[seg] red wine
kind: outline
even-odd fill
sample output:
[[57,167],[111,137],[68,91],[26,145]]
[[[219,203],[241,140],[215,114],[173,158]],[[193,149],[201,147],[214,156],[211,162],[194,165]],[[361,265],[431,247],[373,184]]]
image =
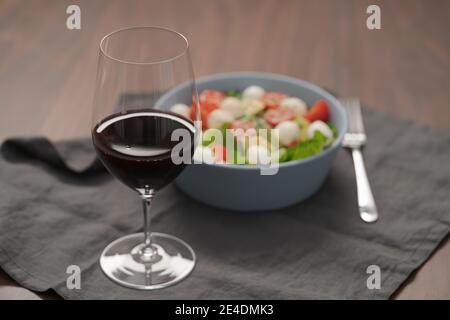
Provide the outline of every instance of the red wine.
[[175,164],[171,157],[172,148],[180,142],[171,140],[172,132],[177,129],[185,129],[190,135],[191,145],[189,149],[191,159],[194,149],[194,136],[195,128],[192,122],[175,114],[151,109],[142,109],[111,115],[95,126],[92,132],[93,143],[100,159],[111,173],[129,187],[142,193],[146,190],[159,190],[175,179],[184,168],[186,164]]

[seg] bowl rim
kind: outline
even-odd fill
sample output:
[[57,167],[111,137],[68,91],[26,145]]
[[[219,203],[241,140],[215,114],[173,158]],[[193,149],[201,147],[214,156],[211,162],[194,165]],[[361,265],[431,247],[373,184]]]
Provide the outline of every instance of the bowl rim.
[[[310,90],[317,92],[337,107],[338,113],[342,118],[343,126],[333,144],[319,154],[303,159],[290,161],[277,164],[279,168],[295,166],[311,162],[326,156],[341,146],[344,135],[346,133],[348,126],[348,122],[344,108],[336,97],[324,89],[310,82],[289,76],[285,75],[264,72],[246,71],[241,72],[230,72],[218,73],[200,77],[195,80],[196,86],[212,81],[234,78],[251,78],[272,79],[291,83],[295,85],[305,87]],[[205,163],[196,163],[193,165],[203,165],[226,169],[251,170],[261,170],[262,166],[258,165],[235,164]]]

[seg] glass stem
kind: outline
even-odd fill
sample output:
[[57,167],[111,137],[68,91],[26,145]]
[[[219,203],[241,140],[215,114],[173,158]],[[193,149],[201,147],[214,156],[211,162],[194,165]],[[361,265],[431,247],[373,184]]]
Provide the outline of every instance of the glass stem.
[[152,245],[151,233],[150,229],[151,225],[151,205],[154,194],[154,190],[146,188],[144,193],[141,195],[143,202],[144,226],[144,245],[141,253],[144,259],[150,260],[155,253],[155,251]]

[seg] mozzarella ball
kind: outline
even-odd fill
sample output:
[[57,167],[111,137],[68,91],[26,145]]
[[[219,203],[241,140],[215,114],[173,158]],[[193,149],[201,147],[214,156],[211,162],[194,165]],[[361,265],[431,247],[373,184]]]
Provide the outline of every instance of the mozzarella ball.
[[309,138],[313,137],[315,132],[318,131],[322,133],[327,139],[331,140],[333,137],[333,133],[332,131],[326,123],[320,120],[316,120],[310,124],[307,130],[307,134]]
[[302,100],[298,98],[294,97],[289,97],[283,99],[280,104],[281,108],[289,109],[289,110],[293,111],[296,116],[303,116],[307,111],[307,107],[306,103]]
[[214,163],[214,155],[212,149],[208,147],[198,146],[195,151],[194,153],[193,160],[194,158],[194,163],[205,163],[209,164]]
[[280,123],[274,128],[279,130],[278,135],[279,141],[281,145],[285,146],[289,146],[293,143],[299,139],[300,131],[300,130],[296,122],[292,121],[284,121]]
[[271,156],[267,148],[259,145],[251,145],[248,150],[248,155],[247,153],[248,158],[248,162],[251,164],[269,164],[271,161]]
[[171,112],[181,115],[187,118],[190,118],[190,108],[185,104],[180,103],[172,106],[170,109]]
[[245,98],[249,99],[258,100],[262,98],[262,97],[266,92],[262,87],[253,85],[246,88],[242,93],[242,97]]
[[231,123],[234,119],[232,115],[227,111],[220,109],[214,109],[209,115],[207,121],[208,128],[215,128],[219,129],[222,128],[224,124]]
[[222,101],[220,105],[221,109],[222,109],[229,112],[234,118],[238,118],[244,115],[246,110],[246,108],[237,97],[227,97]]
[[245,114],[249,116],[255,115],[264,109],[264,105],[261,101],[247,98],[245,98],[241,102],[245,109]]

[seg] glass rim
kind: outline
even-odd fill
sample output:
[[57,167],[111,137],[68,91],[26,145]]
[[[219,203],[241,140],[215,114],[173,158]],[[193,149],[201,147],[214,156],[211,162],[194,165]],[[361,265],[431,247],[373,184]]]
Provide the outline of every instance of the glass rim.
[[[172,29],[166,27],[158,26],[129,26],[131,27],[126,27],[115,30],[105,35],[101,40],[99,44],[99,48],[102,55],[114,61],[119,62],[124,64],[137,65],[152,65],[166,63],[173,61],[187,53],[189,48],[189,42],[185,36],[181,33]],[[117,58],[110,54],[105,51],[103,47],[104,42],[110,37],[121,32],[132,30],[136,30],[137,29],[150,29],[166,31],[174,34],[184,41],[185,45],[184,49],[178,54],[170,58],[146,62],[130,61]]]

